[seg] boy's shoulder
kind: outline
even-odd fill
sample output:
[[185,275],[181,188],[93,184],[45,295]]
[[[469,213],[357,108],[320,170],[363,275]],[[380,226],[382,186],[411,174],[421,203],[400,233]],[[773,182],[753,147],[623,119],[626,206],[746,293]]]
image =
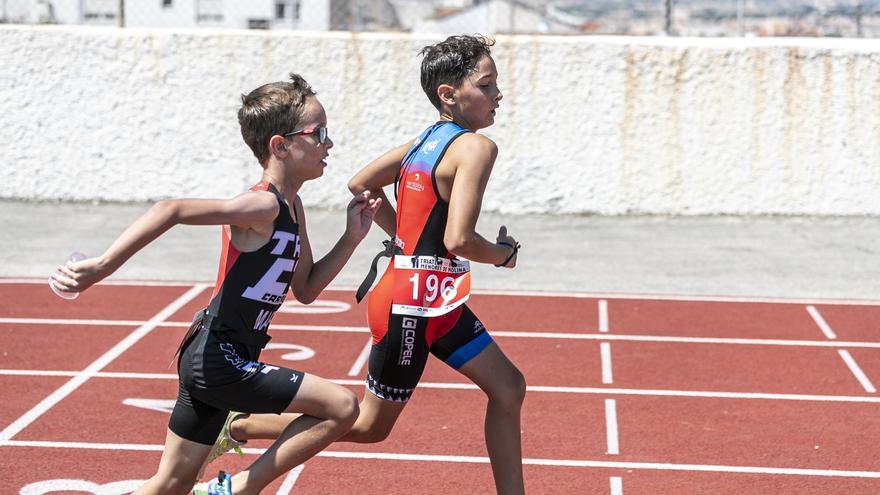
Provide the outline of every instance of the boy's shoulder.
[[489,156],[493,157],[497,155],[498,147],[496,143],[491,139],[481,134],[473,132],[468,132],[463,134],[453,141],[450,147],[449,151],[463,156],[484,157]]
[[247,191],[240,194],[231,200],[230,207],[241,212],[256,213],[261,213],[267,215],[272,218],[276,215],[280,206],[278,198],[274,193],[266,189],[252,188]]

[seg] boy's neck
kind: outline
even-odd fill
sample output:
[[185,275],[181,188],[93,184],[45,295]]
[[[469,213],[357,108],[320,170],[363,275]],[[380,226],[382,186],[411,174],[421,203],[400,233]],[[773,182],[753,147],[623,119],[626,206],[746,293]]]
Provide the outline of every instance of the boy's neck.
[[269,164],[264,169],[261,180],[269,183],[273,185],[285,199],[290,205],[304,182],[293,177],[289,177],[285,174],[283,165],[270,158]]
[[440,112],[439,121],[447,121],[455,123],[461,127],[476,132],[476,129],[471,129],[464,120],[460,118],[456,118],[452,113],[446,110],[441,110]]

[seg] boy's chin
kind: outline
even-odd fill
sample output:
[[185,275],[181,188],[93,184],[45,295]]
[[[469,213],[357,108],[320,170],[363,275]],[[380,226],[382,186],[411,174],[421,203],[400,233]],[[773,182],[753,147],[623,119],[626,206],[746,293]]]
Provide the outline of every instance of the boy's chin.
[[491,117],[485,121],[480,123],[476,130],[478,130],[490,127],[495,123],[495,121],[494,117]]
[[326,164],[322,162],[313,166],[308,167],[300,168],[297,174],[303,181],[313,180],[321,177],[324,175],[324,171]]

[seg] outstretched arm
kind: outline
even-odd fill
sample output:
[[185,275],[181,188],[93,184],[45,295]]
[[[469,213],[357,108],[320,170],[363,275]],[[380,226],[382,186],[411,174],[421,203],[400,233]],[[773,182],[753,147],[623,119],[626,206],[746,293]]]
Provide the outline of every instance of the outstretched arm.
[[396,213],[383,191],[383,187],[393,184],[401,163],[406,153],[415,141],[411,141],[387,152],[367,165],[351,178],[348,185],[351,192],[356,195],[368,190],[372,198],[381,199],[381,205],[376,213],[374,220],[389,236],[394,236],[396,232]]
[[273,221],[278,212],[278,204],[272,194],[263,192],[249,192],[228,200],[202,199],[180,199],[159,201],[125,230],[102,255],[65,266],[59,267],[60,274],[53,274],[53,285],[59,290],[66,292],[82,292],[114,272],[138,251],[177,224],[202,225],[216,225],[227,224],[243,228],[263,229],[267,224],[270,230]]
[[[367,234],[373,221],[374,216],[384,202],[380,199],[371,199],[368,191],[352,199],[347,208],[347,223],[346,230],[330,251],[318,261],[314,262],[306,228],[305,215],[299,215],[300,223],[300,256],[293,277],[291,287],[297,300],[304,304],[308,304],[314,301],[336,276],[350,258],[357,246]],[[293,205],[301,212],[303,211],[301,202],[298,195]]]
[[[500,228],[496,243],[492,243],[476,232],[475,227],[480,213],[483,195],[497,155],[497,147],[493,141],[479,134],[466,134],[457,139],[446,155],[455,168],[450,194],[448,215],[444,238],[444,244],[452,253],[475,262],[501,264],[513,253],[516,242],[508,233],[504,225]],[[517,263],[514,255],[505,266],[511,268]]]

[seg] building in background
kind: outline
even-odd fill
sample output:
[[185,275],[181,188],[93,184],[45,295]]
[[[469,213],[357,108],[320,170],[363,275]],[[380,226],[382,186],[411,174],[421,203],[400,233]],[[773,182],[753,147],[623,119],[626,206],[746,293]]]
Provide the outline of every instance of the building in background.
[[[572,16],[553,8],[553,4],[545,1],[503,0],[485,0],[469,2],[454,2],[460,5],[435,6],[431,11],[425,12],[410,21],[409,29],[414,32],[439,32],[444,33],[461,31],[461,26],[467,26],[470,32],[488,33],[563,34],[584,34],[589,21],[580,17]],[[417,3],[417,0],[399,0],[396,4]]]
[[[208,27],[238,29],[439,32],[446,33],[591,34],[664,35],[665,2],[660,0],[1,0],[0,22],[39,24],[46,23],[168,28]],[[672,0],[671,34],[684,36],[880,36],[880,0]]]
[[212,27],[239,29],[264,29],[329,30],[331,5],[335,0],[252,0],[244,1],[222,0],[15,0],[0,0],[3,4],[2,18],[7,22],[18,23],[45,23],[167,28]]

